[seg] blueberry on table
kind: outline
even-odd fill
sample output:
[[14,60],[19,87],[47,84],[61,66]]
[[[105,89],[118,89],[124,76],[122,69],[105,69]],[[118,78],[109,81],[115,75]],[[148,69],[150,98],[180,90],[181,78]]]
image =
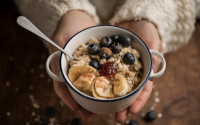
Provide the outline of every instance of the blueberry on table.
[[131,38],[129,36],[125,35],[119,35],[118,43],[119,41],[120,45],[121,43],[123,47],[127,47],[131,45]]
[[99,67],[99,61],[97,60],[91,60],[89,63],[89,65],[96,69],[100,68]]
[[113,42],[118,42],[119,36],[117,35],[113,35],[109,37],[111,38]]
[[48,116],[54,116],[55,114],[55,108],[51,107],[47,107],[45,110],[45,115]]
[[130,65],[134,64],[135,60],[135,59],[134,55],[130,52],[127,52],[123,57],[123,61],[128,64]]
[[154,111],[151,111],[147,112],[147,113],[145,117],[145,120],[148,121],[152,121],[156,119],[157,115]]
[[128,125],[139,125],[139,123],[137,121],[133,120],[131,120]]
[[99,55],[101,59],[105,58],[107,60],[111,58],[112,56],[112,52],[109,48],[105,47],[101,48],[100,47]]
[[113,53],[116,54],[120,53],[123,47],[122,46],[120,43],[115,42],[110,46],[112,47],[110,47]]
[[88,54],[90,55],[94,55],[98,54],[99,50],[99,48],[98,44],[94,43],[92,43],[88,45],[87,50]]
[[106,36],[104,37],[102,37],[99,42],[101,48],[102,47],[109,47],[112,43],[112,39],[110,37]]
[[38,120],[38,125],[48,125],[49,123],[49,121],[47,119],[43,118],[42,118]]
[[82,125],[82,123],[81,119],[77,118],[75,118],[71,121],[71,125]]

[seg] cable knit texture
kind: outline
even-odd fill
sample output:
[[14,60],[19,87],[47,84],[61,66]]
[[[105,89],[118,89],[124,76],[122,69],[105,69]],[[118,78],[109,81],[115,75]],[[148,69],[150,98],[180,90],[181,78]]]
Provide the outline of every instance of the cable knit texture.
[[[14,0],[14,1],[17,5],[21,14],[25,16],[39,28],[43,33],[49,37],[51,36],[55,29],[59,20],[60,20],[61,16],[68,11],[75,9],[82,10],[88,13],[94,20],[98,25],[100,21],[98,17],[96,14],[96,10],[94,6],[87,1],[89,0]],[[47,42],[44,43],[47,45]]]
[[[183,44],[187,43],[192,34],[194,30],[195,17],[200,17],[200,0],[126,0],[126,2],[122,5],[118,11],[110,21],[111,25],[127,20],[134,20],[136,21],[144,19],[144,20],[148,20],[153,23],[156,27],[162,40],[163,54],[177,49]],[[58,22],[61,16],[68,11],[75,9],[83,10],[93,17],[96,23],[99,24],[99,18],[97,17],[95,7],[88,2],[88,0],[14,0],[18,6],[21,13],[29,19],[43,32],[44,32],[49,38],[55,29]],[[106,9],[104,5],[104,8],[96,8],[99,9]]]
[[188,42],[189,38],[191,37],[192,33],[194,30],[195,16],[197,16],[200,10],[199,5],[200,7],[200,1],[198,0],[127,0],[126,2],[115,15],[111,20],[110,23],[114,25],[115,24],[121,22],[125,20],[136,20],[134,21],[143,20],[148,20],[153,23],[156,27],[158,31],[162,41],[162,45],[163,49],[162,54],[166,53],[170,51],[173,51],[177,49],[182,45]]

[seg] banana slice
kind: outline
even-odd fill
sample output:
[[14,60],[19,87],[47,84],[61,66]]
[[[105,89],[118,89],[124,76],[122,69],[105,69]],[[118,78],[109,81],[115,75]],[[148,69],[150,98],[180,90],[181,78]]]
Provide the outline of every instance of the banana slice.
[[117,73],[113,80],[110,80],[110,83],[114,85],[114,94],[119,95],[117,96],[122,96],[126,94],[128,91],[128,86],[127,81],[122,75],[118,74]]
[[79,76],[77,80],[73,82],[73,84],[77,89],[91,92],[91,90],[92,84],[96,76],[94,74],[90,73],[84,73],[80,76]]
[[78,64],[74,64],[69,70],[68,76],[71,82],[73,83],[81,74],[86,73],[91,73],[95,75],[95,76],[99,76],[99,74],[96,69],[88,65]]
[[92,86],[92,92],[94,97],[97,98],[101,99],[112,98],[114,97],[114,94],[112,92],[112,86],[109,82],[105,77],[97,77],[94,82]]
[[102,99],[107,99],[102,97],[96,92],[95,88],[95,85],[93,83],[92,88],[92,93],[95,98]]

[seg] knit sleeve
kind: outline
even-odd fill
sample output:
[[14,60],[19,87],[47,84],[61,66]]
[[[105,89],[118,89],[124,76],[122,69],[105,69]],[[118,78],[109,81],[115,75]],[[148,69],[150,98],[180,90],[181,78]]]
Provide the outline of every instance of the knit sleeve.
[[134,21],[143,20],[148,20],[153,23],[156,27],[159,33],[162,43],[162,54],[164,54],[168,52],[176,50],[182,45],[188,42],[194,30],[195,16],[198,16],[197,12],[200,10],[196,8],[200,6],[200,4],[199,0],[127,0],[121,7],[119,10],[109,22],[113,25],[120,22],[128,20],[136,20]]
[[200,0],[195,0],[195,9],[196,17],[199,18],[200,18]]
[[96,11],[95,7],[91,4],[90,4],[88,0],[14,0],[14,1],[18,7],[18,8],[21,13],[21,14],[25,16],[35,24],[43,33],[49,37],[50,37],[55,29],[58,22],[62,15],[68,11],[76,9],[85,11],[87,13],[92,17],[97,24],[99,23],[99,19],[97,15],[96,16]]

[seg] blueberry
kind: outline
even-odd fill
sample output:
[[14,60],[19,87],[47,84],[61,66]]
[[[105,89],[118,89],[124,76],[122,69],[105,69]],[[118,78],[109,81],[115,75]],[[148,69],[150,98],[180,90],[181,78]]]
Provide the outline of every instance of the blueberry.
[[112,52],[109,48],[103,47],[104,48],[100,48],[99,55],[101,59],[105,58],[107,60],[111,58],[112,56]]
[[145,117],[145,120],[148,121],[152,121],[156,119],[157,115],[154,111],[151,111],[147,112],[147,113]]
[[137,121],[133,120],[131,120],[128,125],[139,125],[139,123]]
[[92,43],[88,45],[87,50],[88,54],[92,55],[96,55],[99,51],[99,47],[98,44],[94,43]]
[[131,45],[131,38],[129,36],[125,35],[119,35],[119,37],[118,42],[122,44],[123,47],[127,47]]
[[97,60],[93,60],[89,62],[89,65],[96,69],[100,68],[99,67],[99,61]]
[[100,46],[103,47],[109,47],[112,43],[112,39],[110,37],[106,36],[104,37],[102,37],[99,42]]
[[71,121],[71,125],[82,125],[82,123],[81,119],[77,118],[75,118]]
[[113,35],[109,37],[111,38],[113,42],[118,42],[119,36],[117,35]]
[[135,58],[133,54],[129,52],[127,52],[123,57],[123,61],[128,64],[130,65],[134,64],[135,60]]
[[38,125],[48,125],[49,123],[49,121],[47,119],[43,118],[42,118],[38,121]]
[[114,54],[116,54],[120,53],[123,47],[122,46],[120,43],[115,42],[111,45],[111,49]]
[[55,114],[55,108],[51,107],[47,107],[45,110],[45,115],[48,116],[54,116]]

